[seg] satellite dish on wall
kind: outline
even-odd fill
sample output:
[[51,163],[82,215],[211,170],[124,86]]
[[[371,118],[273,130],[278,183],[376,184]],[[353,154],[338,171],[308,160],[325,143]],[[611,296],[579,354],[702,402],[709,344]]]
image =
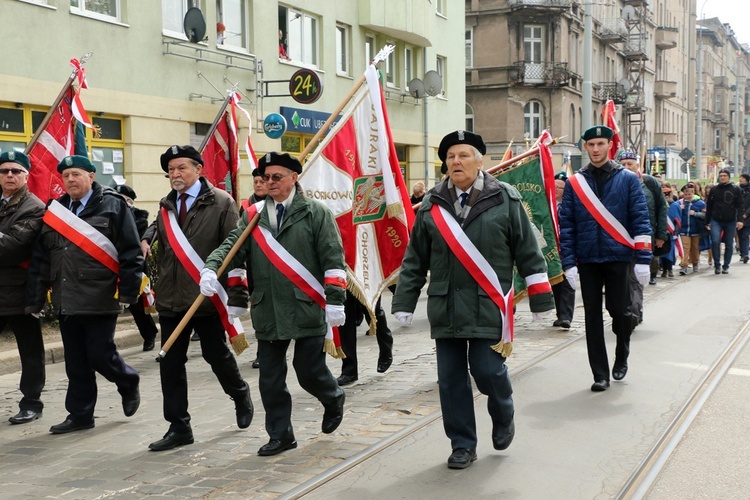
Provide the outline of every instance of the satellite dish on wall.
[[625,93],[628,93],[632,87],[631,82],[627,79],[624,78],[619,81],[618,80],[618,85],[622,88]]
[[206,32],[206,23],[202,13],[199,8],[191,7],[185,14],[183,25],[185,35],[186,35],[190,42],[197,43],[204,39]]
[[442,92],[442,78],[435,70],[431,70],[425,73],[424,80],[425,91],[428,95],[432,96],[436,96]]
[[622,10],[622,11],[621,15],[623,19],[630,21],[630,20],[634,20],[638,18],[638,16],[635,9],[632,5],[626,5]]
[[419,99],[425,97],[426,92],[425,89],[425,85],[423,81],[419,78],[415,78],[408,83],[409,92],[412,97]]

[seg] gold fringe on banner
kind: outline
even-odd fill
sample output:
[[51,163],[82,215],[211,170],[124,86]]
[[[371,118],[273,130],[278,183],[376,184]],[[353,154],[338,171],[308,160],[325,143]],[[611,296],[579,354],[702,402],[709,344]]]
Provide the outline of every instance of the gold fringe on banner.
[[248,343],[244,333],[241,333],[236,336],[230,339],[230,342],[234,351],[236,355],[240,355],[245,350],[250,347]]
[[501,340],[498,344],[491,346],[492,350],[501,354],[504,358],[508,358],[511,354],[513,350],[513,346],[512,342],[505,342]]

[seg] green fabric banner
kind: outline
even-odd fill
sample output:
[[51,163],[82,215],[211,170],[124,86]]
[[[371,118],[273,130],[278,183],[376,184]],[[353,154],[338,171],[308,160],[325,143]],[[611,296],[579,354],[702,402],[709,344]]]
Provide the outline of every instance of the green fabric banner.
[[[495,176],[500,180],[514,186],[520,193],[523,199],[523,205],[534,227],[534,232],[542,252],[547,262],[549,282],[553,284],[561,281],[563,273],[556,243],[552,218],[545,193],[540,165],[540,160],[538,156],[534,156]],[[525,281],[515,271],[514,276],[514,294],[517,301],[526,296],[526,288]]]

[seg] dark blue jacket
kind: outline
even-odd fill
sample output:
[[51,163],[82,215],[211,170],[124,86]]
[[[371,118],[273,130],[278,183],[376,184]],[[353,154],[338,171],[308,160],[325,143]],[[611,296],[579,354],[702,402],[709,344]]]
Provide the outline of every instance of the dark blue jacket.
[[[559,212],[560,236],[560,251],[562,266],[565,271],[579,264],[613,262],[635,262],[641,264],[649,264],[652,258],[652,253],[649,249],[636,251],[618,242],[607,233],[587,210],[569,182],[565,188]],[[633,238],[652,234],[646,201],[637,175],[612,162],[612,172],[604,184],[602,193],[598,193],[596,184],[591,172],[592,168],[590,164],[582,168],[579,172],[606,208],[625,228]]]
[[[682,225],[679,233],[686,236],[700,236],[704,230],[703,228],[706,224],[706,203],[699,199],[694,198],[690,203],[682,199],[678,201],[681,211],[681,219]],[[689,214],[690,210],[696,211],[694,215]]]

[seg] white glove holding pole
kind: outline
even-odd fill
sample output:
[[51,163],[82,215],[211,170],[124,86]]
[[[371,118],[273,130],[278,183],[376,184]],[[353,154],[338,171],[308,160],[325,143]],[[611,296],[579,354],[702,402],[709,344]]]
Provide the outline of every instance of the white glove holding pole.
[[578,290],[579,286],[578,274],[578,270],[576,266],[570,268],[564,272],[566,279],[573,290]]
[[213,270],[207,268],[203,268],[200,275],[201,276],[199,285],[201,294],[205,296],[210,297],[216,294],[218,289],[221,285],[219,283],[218,278],[216,274]]
[[326,322],[333,327],[340,326],[344,324],[346,318],[344,305],[336,305],[326,304],[325,310],[326,312]]
[[641,286],[645,286],[648,282],[650,278],[650,266],[647,264],[635,264],[634,268],[634,272],[637,280],[641,285]]
[[412,324],[413,320],[413,313],[404,312],[398,311],[400,312],[394,312],[394,315],[400,323],[404,326],[409,326]]

